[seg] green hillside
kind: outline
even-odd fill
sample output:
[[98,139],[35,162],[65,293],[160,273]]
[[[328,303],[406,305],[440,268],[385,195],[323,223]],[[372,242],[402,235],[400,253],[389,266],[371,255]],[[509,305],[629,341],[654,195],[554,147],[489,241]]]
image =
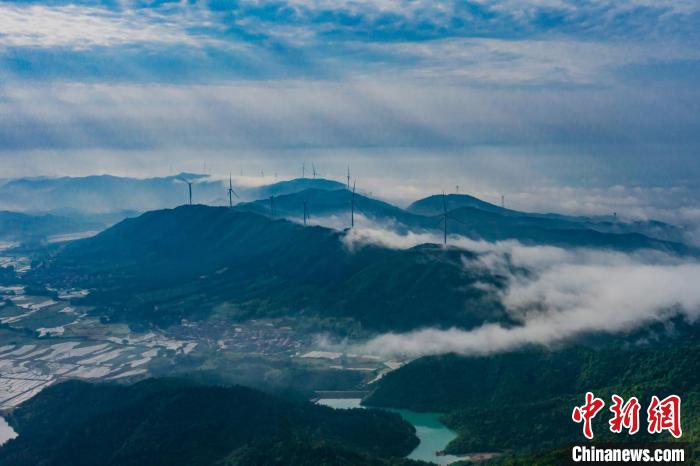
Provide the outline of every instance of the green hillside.
[[[451,355],[419,359],[389,374],[379,381],[377,389],[364,403],[370,406],[386,406],[423,411],[444,412],[443,421],[460,435],[448,446],[447,451],[455,454],[488,451],[511,452],[538,451],[560,447],[576,441],[583,441],[580,425],[573,423],[570,418],[572,408],[581,403],[587,390],[608,401],[611,394],[617,393],[624,397],[637,396],[645,408],[652,395],[679,394],[683,400],[684,441],[691,441],[697,447],[700,428],[700,347],[682,345],[677,347],[641,348],[624,350],[572,348],[555,351],[526,351],[483,357],[463,357]],[[625,435],[615,436],[607,430],[607,413],[595,419],[596,439],[626,441]],[[650,440],[648,434],[640,432],[634,440]],[[664,435],[653,438],[669,440],[670,436]]]
[[305,402],[292,402],[240,386],[228,387],[203,386],[177,380],[151,379],[130,386],[69,381],[46,389],[10,414],[8,420],[20,435],[0,449],[0,466],[40,465],[121,465],[182,466],[278,464],[296,465],[319,464],[355,465],[374,464],[405,464],[398,458],[408,454],[418,443],[414,428],[396,414],[373,410],[337,410]]
[[[501,287],[503,279],[482,269],[466,270],[462,262],[474,257],[471,253],[434,246],[417,247],[407,250],[394,250],[368,245],[351,251],[342,241],[344,233],[320,227],[304,227],[298,224],[231,209],[200,206],[184,206],[176,209],[151,212],[134,219],[129,219],[94,237],[67,245],[56,254],[37,262],[26,281],[56,286],[88,288],[93,291],[83,302],[97,307],[97,311],[113,320],[162,324],[178,323],[182,318],[204,318],[215,312],[238,318],[290,315],[302,315],[350,318],[373,330],[407,329],[430,325],[471,327],[487,320],[499,320],[504,317],[500,305],[478,284],[487,282]],[[442,312],[433,311],[437,302]]]

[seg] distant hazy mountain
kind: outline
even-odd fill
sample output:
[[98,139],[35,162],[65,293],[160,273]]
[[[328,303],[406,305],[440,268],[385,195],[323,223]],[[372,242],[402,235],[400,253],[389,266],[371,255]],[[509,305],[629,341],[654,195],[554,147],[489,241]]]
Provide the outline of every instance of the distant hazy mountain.
[[344,232],[318,227],[306,227],[287,221],[221,207],[183,206],[176,209],[150,212],[137,218],[126,220],[94,237],[66,245],[61,252],[35,267],[28,275],[28,280],[65,286],[78,286],[93,289],[87,301],[112,319],[133,322],[153,322],[163,325],[179,323],[181,318],[204,318],[213,310],[239,318],[272,315],[313,315],[350,317],[370,329],[407,329],[431,325],[472,327],[488,320],[499,320],[504,317],[500,307],[483,288],[484,283],[501,284],[501,279],[480,268],[465,270],[463,260],[474,257],[469,252],[429,245],[405,250],[392,250],[369,245],[351,252],[343,242]]
[[72,217],[49,215],[30,215],[16,212],[0,211],[0,241],[23,242],[30,242],[43,241],[54,235],[62,235],[81,232],[102,230],[108,224],[104,218]]
[[541,213],[523,212],[504,208],[481,200],[473,196],[462,194],[449,194],[444,196],[440,195],[435,195],[416,201],[405,210],[412,213],[428,216],[437,216],[442,214],[445,207],[450,211],[466,208],[463,212],[469,212],[473,209],[496,214],[502,217],[515,217],[519,219],[511,222],[516,226],[521,225],[541,228],[566,230],[577,229],[581,230],[585,229],[605,233],[623,234],[637,233],[664,241],[677,242],[684,242],[684,233],[682,229],[673,225],[657,221],[635,221],[631,222],[619,221],[614,216],[572,216],[554,213]]
[[193,180],[193,203],[208,203],[217,198],[224,199],[226,192],[224,186],[220,181],[213,181],[204,175],[183,173],[170,177],[138,179],[106,175],[81,177],[41,178],[26,178],[11,180],[0,186],[0,208],[17,211],[50,212],[69,210],[91,213],[101,213],[116,212],[128,210],[143,211],[175,206],[189,203],[188,186],[181,179]]
[[336,190],[345,189],[346,185],[336,181],[320,178],[298,178],[290,180],[278,182],[272,184],[250,188],[240,188],[240,195],[247,200],[266,199],[272,196],[278,196],[295,193],[309,189],[313,189],[329,191]]
[[[683,242],[684,234],[682,229],[660,222],[621,222],[609,217],[587,217],[521,212],[503,208],[468,195],[435,195],[415,202],[405,210],[358,193],[355,197],[356,213],[400,230],[438,230],[445,202],[453,220],[448,226],[448,232],[489,240],[514,239],[529,243],[633,249],[643,247],[683,250],[676,245],[659,242]],[[0,184],[0,209],[49,213],[64,215],[77,213],[116,213],[126,211],[144,211],[175,207],[189,202],[188,186],[183,180],[193,181],[193,204],[228,205],[226,183],[203,175],[183,173],[171,177],[139,179],[110,176],[47,178],[23,178]],[[252,188],[233,186],[240,196],[238,209],[269,215],[272,196],[276,216],[295,219],[302,219],[305,201],[310,217],[335,216],[334,226],[346,219],[349,227],[351,194],[343,183],[320,178],[300,178]]]
[[[322,217],[335,216],[345,220],[348,228],[350,224],[350,215],[352,192],[345,189],[333,190],[307,189],[302,191],[285,195],[276,195],[272,201],[276,216],[300,220],[303,218],[304,205],[306,202],[307,214],[310,219]],[[355,215],[362,215],[380,223],[391,223],[399,229],[406,227],[424,228],[435,222],[422,216],[413,214],[391,204],[355,193]],[[270,215],[271,203],[269,197],[249,203],[238,204],[235,209]]]
[[379,410],[337,410],[305,402],[292,402],[240,386],[228,387],[201,386],[177,380],[152,379],[129,386],[71,381],[50,387],[23,404],[9,415],[9,421],[20,435],[0,448],[0,466],[59,465],[86,466],[100,465],[205,466],[224,465],[235,466],[270,465],[301,466],[321,464],[385,466],[407,464],[401,457],[407,455],[418,443],[414,428],[397,414]]
[[448,194],[444,195],[433,195],[416,201],[407,207],[407,211],[417,214],[428,216],[433,216],[441,214],[446,206],[448,211],[463,207],[471,207],[490,212],[495,212],[501,214],[517,213],[515,212],[487,202],[466,194]]
[[[659,249],[682,253],[688,252],[688,248],[676,242],[647,236],[642,232],[653,231],[663,238],[683,236],[676,227],[658,222],[650,223],[622,224],[598,223],[577,217],[568,217],[556,215],[531,214],[505,209],[466,195],[446,195],[445,199],[448,211],[448,233],[492,241],[515,239],[527,244],[546,244],[567,247],[592,247],[631,250],[644,248]],[[237,205],[236,209],[270,215],[272,205],[278,217],[301,220],[306,202],[307,213],[312,220],[332,216],[345,226],[350,227],[350,213],[352,193],[347,190],[328,191],[309,189],[294,194],[275,196],[273,200],[265,199]],[[406,210],[356,193],[355,198],[355,213],[399,232],[412,231],[430,231],[438,234],[442,232],[443,196],[432,196],[415,203]]]

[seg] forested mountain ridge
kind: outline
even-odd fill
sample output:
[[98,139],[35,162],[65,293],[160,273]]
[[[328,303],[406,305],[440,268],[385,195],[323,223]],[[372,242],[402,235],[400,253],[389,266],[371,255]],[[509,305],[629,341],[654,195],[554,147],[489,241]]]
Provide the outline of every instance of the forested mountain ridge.
[[[573,442],[582,441],[581,426],[571,421],[570,414],[574,406],[583,404],[585,392],[589,391],[609,402],[613,392],[624,397],[637,396],[645,409],[652,395],[663,397],[673,393],[682,396],[684,440],[690,442],[696,450],[700,444],[700,347],[694,344],[681,344],[677,346],[618,349],[610,347],[597,349],[574,347],[557,350],[526,350],[490,356],[474,357],[447,355],[419,359],[387,375],[378,382],[376,390],[364,403],[370,406],[389,406],[413,410],[442,412],[444,422],[460,434],[446,449],[455,454],[484,451],[513,452],[530,452],[558,448]],[[624,434],[616,436],[609,432],[607,422],[609,418],[607,411],[593,421],[597,440],[630,441]],[[641,432],[634,439],[639,441],[652,439],[648,434]],[[671,440],[670,434],[653,437],[660,441]]]
[[501,307],[483,287],[483,282],[502,287],[503,278],[481,268],[464,268],[464,261],[474,259],[474,254],[463,250],[426,245],[403,250],[390,249],[368,244],[352,249],[343,241],[346,233],[320,227],[307,227],[287,221],[221,207],[183,206],[176,209],[151,212],[123,222],[92,238],[72,243],[37,262],[26,278],[27,282],[91,289],[91,294],[82,301],[98,307],[97,311],[115,320],[148,322],[164,325],[178,322],[183,318],[204,318],[216,308],[237,318],[288,315],[321,315],[353,318],[371,329],[408,329],[427,325],[472,327],[486,320],[500,320],[505,317]]
[[414,428],[394,413],[374,410],[337,410],[305,402],[292,402],[241,386],[227,387],[204,386],[174,379],[150,379],[133,385],[99,384],[71,381],[50,387],[12,412],[8,419],[20,436],[0,448],[0,466],[35,465],[153,465],[184,466],[274,464],[288,447],[290,455],[283,457],[287,465],[320,464],[319,460],[329,460],[329,464],[352,465],[374,464],[378,465],[407,464],[399,458],[406,455],[418,444]]

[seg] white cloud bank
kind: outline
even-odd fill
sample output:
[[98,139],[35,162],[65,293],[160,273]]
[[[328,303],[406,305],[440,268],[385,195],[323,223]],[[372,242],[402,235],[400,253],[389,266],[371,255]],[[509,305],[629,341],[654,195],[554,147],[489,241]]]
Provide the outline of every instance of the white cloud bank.
[[[483,267],[508,277],[509,283],[505,291],[497,292],[509,314],[519,324],[512,326],[489,323],[468,331],[454,328],[446,330],[424,329],[402,334],[390,333],[379,336],[361,345],[355,350],[379,355],[410,358],[452,352],[463,354],[487,354],[512,350],[529,344],[548,345],[591,332],[617,333],[633,330],[650,323],[681,315],[693,322],[700,314],[700,263],[649,251],[630,254],[588,249],[566,250],[555,247],[529,247],[513,241],[495,243],[477,242],[462,238],[453,238],[453,242],[481,253],[477,261],[465,262],[465,267]],[[386,245],[407,246],[411,240],[430,240],[429,235],[396,238],[395,234],[372,230],[353,234],[355,243],[362,241],[376,242]],[[532,273],[524,274],[511,273],[509,265],[526,268]]]
[[191,36],[185,29],[195,24],[207,24],[205,16],[195,20],[180,14],[172,19],[156,11],[144,9],[115,11],[104,8],[73,5],[52,6],[38,5],[20,5],[0,3],[0,47],[38,47],[43,48],[60,47],[76,50],[82,50],[93,47],[110,47],[128,44],[177,44],[197,46],[212,39]]

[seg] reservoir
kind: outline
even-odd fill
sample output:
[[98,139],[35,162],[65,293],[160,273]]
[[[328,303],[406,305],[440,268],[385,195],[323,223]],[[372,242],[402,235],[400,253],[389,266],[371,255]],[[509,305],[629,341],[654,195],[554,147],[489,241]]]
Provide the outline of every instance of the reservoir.
[[0,446],[2,445],[7,441],[16,437],[17,435],[13,429],[7,423],[3,417],[0,417]]
[[[450,441],[457,437],[456,433],[448,428],[439,421],[440,414],[436,413],[421,413],[408,410],[388,409],[401,415],[404,419],[415,427],[420,443],[416,448],[407,458],[412,459],[426,461],[441,465],[446,465],[459,460],[463,458],[451,455],[439,456],[435,453],[444,449]],[[361,399],[320,399],[317,403],[337,409],[364,408],[360,405]]]

